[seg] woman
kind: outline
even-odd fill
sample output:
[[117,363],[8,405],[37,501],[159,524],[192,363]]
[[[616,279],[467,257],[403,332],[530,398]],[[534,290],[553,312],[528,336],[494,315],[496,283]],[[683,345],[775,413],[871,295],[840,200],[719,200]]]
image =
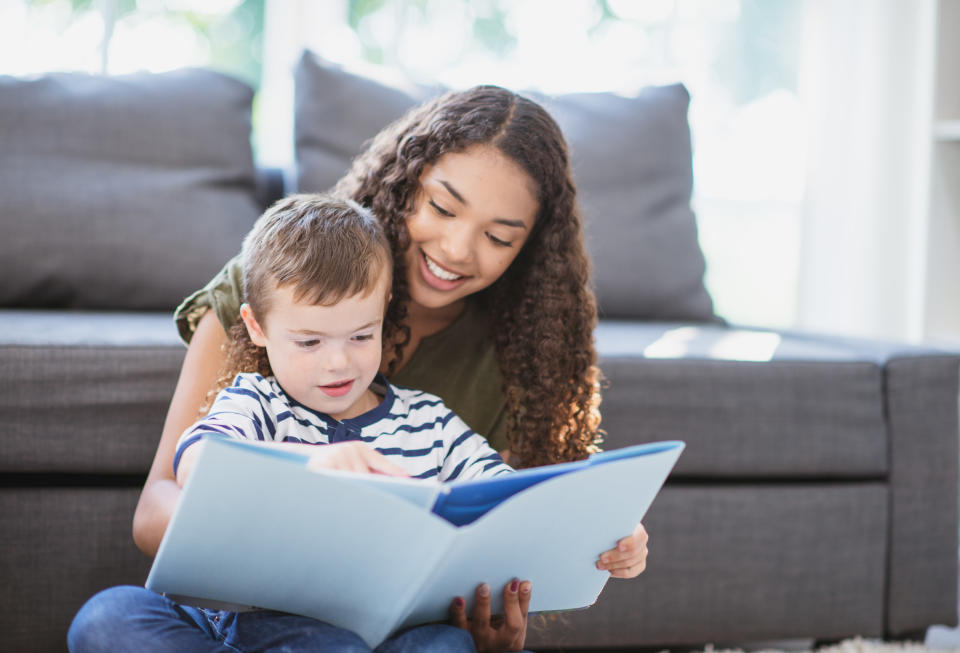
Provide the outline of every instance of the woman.
[[[382,131],[359,157],[334,191],[370,208],[384,225],[395,259],[393,293],[385,326],[383,371],[393,383],[437,394],[517,468],[583,458],[598,444],[599,375],[592,338],[597,317],[567,148],[558,126],[541,106],[502,88],[485,86],[445,95],[414,109]],[[237,259],[233,260],[206,287],[189,297],[177,311],[178,326],[189,345],[155,458],[134,516],[134,539],[148,556],[156,553],[179,493],[172,471],[173,448],[180,434],[194,422],[221,374],[227,330],[237,322],[242,291]],[[490,622],[488,586],[481,585],[470,621],[460,600],[451,607],[452,623],[470,630],[479,649],[501,650],[522,648],[529,595],[505,587],[505,618]],[[597,566],[622,579],[636,576],[645,569],[647,536],[641,525],[598,559]]]

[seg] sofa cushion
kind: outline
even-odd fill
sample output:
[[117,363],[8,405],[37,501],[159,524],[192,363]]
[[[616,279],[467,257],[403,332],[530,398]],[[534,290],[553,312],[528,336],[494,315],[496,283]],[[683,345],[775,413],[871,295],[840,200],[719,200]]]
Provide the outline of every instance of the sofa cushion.
[[140,491],[138,487],[0,487],[0,552],[0,577],[4,580],[0,594],[0,628],[4,651],[33,652],[67,652],[66,637],[71,621],[83,604],[96,592],[117,585],[143,585],[151,562],[136,547],[130,534],[133,514]]
[[[583,93],[553,96],[529,93],[550,111],[563,131],[571,149],[573,172],[578,188],[601,314],[610,317],[679,320],[716,320],[710,298],[703,284],[704,260],[698,243],[696,224],[690,205],[692,183],[690,135],[687,120],[689,97],[683,85],[648,88],[632,99],[607,93]],[[362,151],[364,142],[411,107],[440,90],[416,85],[391,86],[357,75],[305,53],[298,64],[296,76],[296,151],[299,191],[326,191],[349,170],[351,160]]]
[[139,313],[23,310],[4,310],[0,312],[0,392],[0,473],[71,473],[146,474],[154,455],[185,352],[169,313]]
[[[928,371],[941,369],[944,359],[927,350],[878,343],[702,325],[603,321],[596,330],[600,364],[607,381],[601,408],[607,449],[663,439],[684,439],[688,446],[671,478],[676,479],[884,479],[890,471],[888,422],[899,419],[883,397],[892,369],[900,369],[899,382],[931,400],[951,389]],[[0,472],[98,473],[137,474],[148,471],[185,351],[169,314],[68,311],[0,310],[0,365],[6,372],[0,379]],[[911,417],[912,428],[923,429],[923,413]],[[909,356],[910,370],[896,364]]]
[[[647,569],[635,582],[608,582],[595,605],[587,610],[569,611],[540,630],[533,619],[526,643],[531,648],[560,647],[564,650],[703,650],[692,643],[803,639],[819,636],[838,639],[856,633],[868,638],[884,635],[884,607],[889,485],[882,483],[706,483],[688,484],[667,482],[643,520],[652,540]],[[946,569],[940,585],[948,584]]]
[[112,309],[173,309],[186,294],[202,285],[238,250],[243,237],[260,213],[250,141],[251,87],[211,70],[187,69],[169,73],[107,77],[78,74],[52,74],[30,80],[0,76],[0,210],[5,228],[0,247],[0,306]]
[[[688,445],[671,478],[788,479],[885,478],[890,471],[889,454],[891,444],[888,423],[897,419],[888,386],[892,370],[902,358],[914,361],[907,384],[930,399],[944,395],[956,402],[955,390],[928,372],[942,369],[945,352],[877,342],[705,325],[625,322],[602,322],[596,332],[600,366],[608,382],[601,409],[609,449],[646,441],[681,439]],[[921,432],[938,413],[912,415],[912,430]],[[957,357],[946,357],[953,362],[953,373],[956,377]]]

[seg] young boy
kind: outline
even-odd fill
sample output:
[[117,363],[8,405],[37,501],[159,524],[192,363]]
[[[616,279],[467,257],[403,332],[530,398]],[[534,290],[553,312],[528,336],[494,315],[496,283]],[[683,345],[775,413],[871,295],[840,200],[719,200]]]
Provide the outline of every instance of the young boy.
[[[244,304],[241,309],[242,323],[230,330],[227,377],[236,379],[219,393],[208,415],[189,428],[179,439],[174,464],[177,482],[183,484],[205,437],[227,437],[260,441],[266,446],[296,448],[311,455],[311,466],[443,480],[496,475],[511,471],[496,452],[432,395],[391,385],[379,372],[384,318],[390,296],[392,265],[390,249],[379,222],[357,204],[320,195],[299,195],[278,202],[259,219],[243,244]],[[75,618],[67,638],[71,652],[105,651],[370,650],[357,634],[308,617],[266,610],[235,612],[193,608],[141,587],[123,586],[107,589],[89,600]],[[376,648],[377,653],[476,651],[470,632],[454,625],[427,624],[399,632]]]
[[[310,466],[444,481],[492,476],[513,471],[479,434],[474,433],[434,395],[391,385],[380,373],[383,323],[392,285],[392,260],[389,245],[378,221],[356,203],[321,195],[298,195],[277,203],[259,219],[242,245],[244,302],[241,308],[242,327],[231,330],[232,365],[238,373],[232,385],[221,390],[207,415],[180,436],[174,459],[174,472],[181,487],[188,477],[203,437],[226,437],[261,441],[269,446],[294,447],[311,455]],[[242,370],[270,370],[269,375]]]

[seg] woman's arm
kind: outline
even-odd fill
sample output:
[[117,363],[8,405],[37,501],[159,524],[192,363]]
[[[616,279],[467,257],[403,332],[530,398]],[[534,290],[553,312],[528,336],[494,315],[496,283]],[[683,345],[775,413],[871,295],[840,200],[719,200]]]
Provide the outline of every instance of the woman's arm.
[[176,444],[180,435],[195,422],[210,390],[215,387],[225,356],[223,349],[227,336],[214,311],[209,310],[200,320],[188,347],[182,368],[166,418],[157,451],[138,503],[133,520],[133,537],[138,547],[149,557],[155,555],[177,501],[180,491],[173,473],[172,464]]

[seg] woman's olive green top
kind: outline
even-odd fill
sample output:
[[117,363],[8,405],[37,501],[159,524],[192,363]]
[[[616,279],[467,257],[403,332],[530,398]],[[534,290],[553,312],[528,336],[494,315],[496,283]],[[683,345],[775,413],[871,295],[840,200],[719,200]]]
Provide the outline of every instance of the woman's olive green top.
[[[474,302],[469,302],[464,312],[446,329],[422,339],[417,349],[403,368],[389,379],[396,385],[422,390],[437,395],[475,431],[487,437],[491,445],[499,451],[507,449],[505,403],[500,387],[500,378],[494,347],[487,335],[487,318]],[[174,316],[181,336],[188,343],[200,318],[208,309],[213,309],[225,330],[238,321],[242,294],[242,272],[239,257],[232,258],[206,286],[187,297],[177,309]]]

